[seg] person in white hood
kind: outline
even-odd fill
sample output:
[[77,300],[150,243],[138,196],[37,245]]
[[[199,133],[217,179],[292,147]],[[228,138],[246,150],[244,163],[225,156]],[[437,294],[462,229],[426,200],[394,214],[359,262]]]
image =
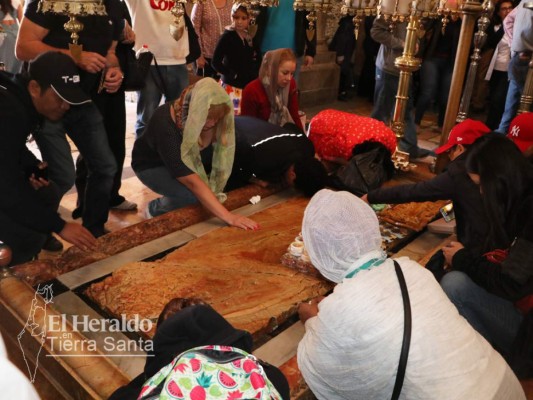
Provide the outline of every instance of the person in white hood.
[[[298,347],[298,365],[307,384],[318,399],[391,399],[401,352],[404,328],[404,310],[401,290],[392,259],[387,259],[381,248],[381,239],[377,217],[368,205],[348,192],[335,192],[326,189],[316,193],[305,210],[302,229],[303,239],[313,264],[325,278],[337,283],[333,293],[325,298],[301,304],[299,309],[300,317],[305,323],[306,332]],[[504,360],[467,322],[448,299],[431,273],[407,257],[397,258],[406,281],[412,316],[412,331],[404,381],[399,398],[412,400],[423,399],[487,400],[492,399],[518,400],[526,398],[518,380]]]

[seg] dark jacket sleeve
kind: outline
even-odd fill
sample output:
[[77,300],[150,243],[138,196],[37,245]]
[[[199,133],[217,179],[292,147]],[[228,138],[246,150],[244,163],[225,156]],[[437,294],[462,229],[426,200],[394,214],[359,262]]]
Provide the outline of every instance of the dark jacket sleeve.
[[337,57],[343,56],[346,58],[351,58],[356,44],[354,33],[354,25],[351,16],[345,16],[339,21],[339,25],[331,42],[329,46],[329,51],[335,51]]
[[[296,11],[295,39],[296,43],[296,55],[299,57],[303,55],[308,56],[315,57],[316,53],[317,35],[316,26],[315,22],[315,32],[311,40],[308,39],[306,31],[309,29],[309,23],[306,17],[310,13],[303,11]],[[305,44],[305,48],[306,49],[302,48],[302,44]]]
[[502,263],[493,263],[489,261],[484,257],[474,257],[467,250],[463,249],[457,252],[453,258],[452,263],[453,268],[465,272],[475,282],[489,292],[511,301],[515,301],[519,300],[525,296],[533,293],[533,214],[524,209],[526,218],[518,235],[510,247],[508,255]]
[[230,79],[236,78],[236,72],[231,70],[229,67],[224,64],[224,58],[226,54],[230,51],[231,42],[230,31],[224,31],[219,40],[215,48],[212,59],[212,65],[215,70],[219,73]]
[[494,26],[492,23],[487,29],[487,39],[485,44],[484,49],[495,49],[498,44],[503,37],[504,33],[503,25],[496,31],[494,31]]
[[15,221],[34,230],[45,233],[61,231],[65,223],[59,216],[56,211],[45,206],[39,199],[35,191],[30,185],[23,171],[23,163],[29,163],[33,158],[28,149],[20,145],[20,137],[25,138],[28,132],[23,132],[20,119],[21,114],[16,112],[16,109],[6,104],[0,104],[1,111],[0,116],[0,184],[2,191],[0,198],[0,210],[8,215]]
[[382,203],[390,203],[394,204],[399,203],[430,201],[452,199],[454,192],[454,182],[449,172],[445,171],[429,181],[425,181],[414,184],[393,186],[393,187],[375,189],[368,193],[368,201],[375,204]]

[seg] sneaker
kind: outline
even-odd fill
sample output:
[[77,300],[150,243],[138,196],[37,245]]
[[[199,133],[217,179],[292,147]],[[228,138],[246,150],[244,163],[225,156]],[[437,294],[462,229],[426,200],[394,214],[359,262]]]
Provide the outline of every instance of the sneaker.
[[57,239],[51,234],[50,234],[43,245],[41,249],[52,252],[59,252],[63,250],[63,243],[61,242]]
[[111,206],[111,209],[117,210],[128,211],[132,211],[137,209],[137,204],[133,202],[129,201],[125,199],[123,202],[117,205],[113,206]]

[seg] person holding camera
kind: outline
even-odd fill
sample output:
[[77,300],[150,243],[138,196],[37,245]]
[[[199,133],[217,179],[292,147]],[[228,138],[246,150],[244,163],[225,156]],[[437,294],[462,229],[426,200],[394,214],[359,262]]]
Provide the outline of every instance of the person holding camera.
[[47,178],[47,165],[36,158],[26,146],[27,137],[36,130],[45,118],[51,121],[60,120],[73,104],[81,104],[91,101],[79,85],[79,72],[73,60],[67,55],[57,52],[45,52],[30,63],[28,73],[16,75],[0,71],[0,184],[2,191],[0,198],[0,240],[12,248],[13,254],[12,265],[30,261],[38,254],[53,232],[65,240],[85,250],[94,249],[95,239],[87,229],[76,223],[67,223],[58,215],[57,210],[61,196],[56,185]]

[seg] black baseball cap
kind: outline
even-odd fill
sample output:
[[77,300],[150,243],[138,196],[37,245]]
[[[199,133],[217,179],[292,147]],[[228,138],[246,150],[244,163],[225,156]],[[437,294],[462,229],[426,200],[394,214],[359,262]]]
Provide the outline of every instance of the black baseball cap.
[[30,62],[28,72],[31,79],[36,81],[41,85],[49,85],[61,99],[72,105],[80,105],[91,101],[90,97],[81,89],[79,71],[74,61],[68,55],[55,51],[50,51],[41,54]]

